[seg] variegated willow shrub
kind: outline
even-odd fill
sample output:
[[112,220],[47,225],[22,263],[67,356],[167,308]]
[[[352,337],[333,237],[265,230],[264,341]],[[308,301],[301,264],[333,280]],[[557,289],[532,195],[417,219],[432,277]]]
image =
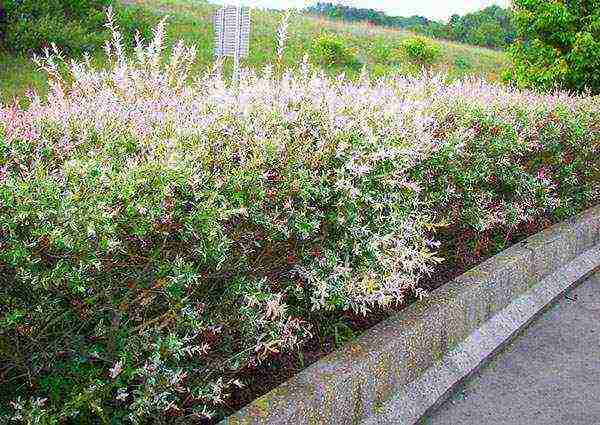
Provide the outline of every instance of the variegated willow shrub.
[[566,217],[598,201],[600,117],[598,99],[536,95],[471,80],[447,85],[442,77],[402,78],[377,81],[328,78],[305,63],[297,72],[280,75],[267,68],[258,74],[245,70],[238,86],[225,82],[218,65],[192,81],[188,73],[196,52],[180,43],[166,59],[162,53],[162,23],[149,46],[139,45],[131,59],[122,53],[117,32],[110,47],[112,66],[99,71],[84,63],[71,63],[69,75],[62,77],[51,57],[42,64],[49,71],[51,90],[46,100],[33,95],[26,110],[7,104],[0,109],[0,410],[8,421],[38,423],[190,423],[227,412],[228,397],[243,383],[242,375],[281,351],[297,351],[310,335],[319,312],[352,310],[365,314],[372,308],[402,303],[410,295],[423,295],[419,285],[439,262],[437,237],[450,230],[458,233],[505,232],[546,217]]

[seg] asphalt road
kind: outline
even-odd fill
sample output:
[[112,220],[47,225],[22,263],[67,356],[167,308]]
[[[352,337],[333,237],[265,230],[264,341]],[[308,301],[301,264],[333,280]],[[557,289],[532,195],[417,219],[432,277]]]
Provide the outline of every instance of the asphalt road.
[[600,273],[596,273],[561,299],[512,342],[509,346],[460,388],[438,409],[420,423],[430,425],[493,425],[600,425]]

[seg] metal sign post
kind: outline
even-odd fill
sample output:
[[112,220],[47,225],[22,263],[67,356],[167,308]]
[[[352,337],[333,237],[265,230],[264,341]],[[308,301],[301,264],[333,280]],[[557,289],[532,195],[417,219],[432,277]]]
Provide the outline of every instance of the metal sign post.
[[249,51],[250,25],[250,14],[248,9],[237,6],[226,6],[218,11],[214,16],[215,36],[215,56],[218,58],[230,56],[234,58],[234,81],[239,83],[240,71],[240,59],[248,55]]

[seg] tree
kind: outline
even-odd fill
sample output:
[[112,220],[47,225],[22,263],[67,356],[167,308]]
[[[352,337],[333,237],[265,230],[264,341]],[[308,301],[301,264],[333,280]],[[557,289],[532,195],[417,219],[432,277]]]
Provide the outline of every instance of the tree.
[[596,0],[514,0],[517,38],[509,51],[514,66],[507,76],[522,87],[550,90],[556,88],[580,91],[589,91],[595,94],[600,92],[600,3]]
[[471,44],[483,46],[492,48],[504,45],[505,41],[503,34],[502,28],[498,22],[493,21],[489,21],[483,23],[474,29],[469,39]]
[[452,16],[448,24],[448,33],[452,39],[460,42],[494,48],[500,48],[504,47],[514,39],[514,27],[512,13],[509,9],[504,9],[498,6],[491,6],[483,10],[467,14],[462,17],[455,15]]

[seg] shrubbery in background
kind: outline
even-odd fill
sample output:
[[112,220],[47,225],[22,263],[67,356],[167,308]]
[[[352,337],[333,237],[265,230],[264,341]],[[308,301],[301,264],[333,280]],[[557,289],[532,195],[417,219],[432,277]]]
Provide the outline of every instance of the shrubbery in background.
[[588,90],[593,93],[600,93],[600,3],[596,1],[580,0],[566,2],[557,0],[514,0],[516,11],[516,23],[518,31],[518,41],[508,50],[513,62],[513,68],[507,76],[521,87],[528,87],[549,90],[558,88],[579,91]]
[[[298,72],[276,77],[268,67],[259,75],[244,71],[239,86],[230,86],[216,68],[191,85],[186,83],[196,51],[178,44],[167,61],[160,60],[164,28],[160,25],[150,46],[137,48],[132,60],[122,56],[115,35],[113,48],[116,59],[105,71],[74,63],[63,80],[50,61],[51,89],[47,100],[33,98],[30,107],[0,106],[0,368],[4,382],[0,389],[0,415],[17,423],[73,423],[122,422],[191,423],[227,413],[227,400],[260,363],[274,358],[281,352],[295,352],[327,316],[351,309],[362,314],[373,307],[394,305],[421,293],[419,283],[436,267],[439,251],[448,262],[472,264],[477,255],[504,244],[516,231],[541,228],[549,220],[564,218],[599,201],[600,109],[597,98],[586,99],[564,95],[543,96],[470,80],[447,85],[441,78],[396,78],[377,81],[330,78],[304,64]],[[344,58],[345,47],[333,42],[332,51]]]
[[440,45],[432,41],[422,37],[411,37],[401,41],[401,51],[412,62],[422,66],[429,66],[438,61],[442,53],[442,49]]
[[389,40],[382,37],[372,37],[371,48],[372,56],[374,57],[378,64],[387,64],[393,60],[394,56],[394,41]]
[[360,63],[357,58],[355,50],[347,46],[345,40],[339,36],[331,34],[322,34],[314,39],[312,49],[313,47],[313,56],[316,61],[322,65],[329,66],[339,66],[356,67],[360,65]]
[[123,29],[126,43],[132,45],[134,33],[138,32],[147,39],[151,34],[151,29],[156,22],[144,9],[133,6],[125,6],[113,0],[3,0],[2,7],[5,15],[4,19],[0,18],[0,46],[10,51],[23,53],[40,52],[54,44],[62,51],[70,55],[79,55],[102,46],[111,34],[105,27],[106,11],[110,6],[113,10],[115,22]]
[[454,61],[454,65],[457,69],[461,71],[465,71],[469,70],[472,66],[470,62],[465,58],[461,56],[457,56]]

